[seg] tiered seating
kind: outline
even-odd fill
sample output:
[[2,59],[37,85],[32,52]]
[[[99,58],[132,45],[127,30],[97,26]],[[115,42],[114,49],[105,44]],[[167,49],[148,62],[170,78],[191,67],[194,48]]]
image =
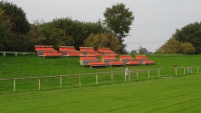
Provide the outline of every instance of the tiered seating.
[[100,48],[102,47],[98,48],[98,52],[102,54],[100,55],[111,56],[117,56],[117,53],[116,53],[111,50],[109,49],[111,48]]
[[76,56],[74,57],[78,56],[82,56],[82,53],[81,52],[76,50],[73,46],[59,46],[59,50],[62,54],[64,56]]
[[80,65],[93,67],[96,66],[106,66],[108,65],[104,62],[99,61],[96,57],[80,57]]
[[140,61],[140,64],[144,64],[145,65],[150,64],[154,64],[154,61],[150,60],[144,55],[136,55],[136,57],[135,55],[136,59]]
[[53,46],[51,45],[35,45],[34,48],[35,46],[35,51],[36,51],[38,56],[44,56],[44,53],[56,53],[59,51],[54,50]]
[[93,47],[80,47],[80,51],[81,51],[83,56],[91,56],[100,57],[101,55],[101,54],[95,51]]
[[114,56],[102,56],[101,59],[102,61],[106,63],[106,64],[111,66],[116,65],[125,65],[125,63],[121,61],[120,61]]
[[120,55],[120,61],[122,61],[127,65],[140,65],[140,64],[139,60],[135,60],[131,57],[133,56],[127,55]]
[[62,55],[62,53],[60,52],[44,52],[43,55],[45,57],[61,57]]

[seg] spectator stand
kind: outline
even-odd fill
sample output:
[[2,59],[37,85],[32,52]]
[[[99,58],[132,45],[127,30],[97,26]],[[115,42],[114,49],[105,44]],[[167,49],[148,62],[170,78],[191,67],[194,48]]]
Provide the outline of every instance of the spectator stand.
[[90,56],[99,57],[102,55],[96,51],[95,51],[93,47],[80,47],[80,50],[82,54],[82,56]]
[[81,52],[76,50],[74,47],[75,46],[59,46],[59,50],[62,54],[63,56],[72,57],[70,56],[74,57],[78,57],[83,55],[82,54]]
[[155,64],[154,61],[148,59],[147,56],[143,55],[136,55],[136,57],[135,55],[136,59],[140,61],[140,64],[147,65],[151,64]]
[[60,57],[63,55],[61,53],[54,49],[52,45],[35,45],[34,48],[35,46],[35,51],[36,51],[38,56],[49,57]]
[[105,67],[108,65],[104,62],[99,61],[96,57],[80,57],[80,65],[94,67]]
[[100,47],[99,46],[98,51],[101,55],[108,56],[117,56],[117,53],[113,52],[110,48],[104,48]]
[[120,61],[114,56],[101,56],[101,61],[106,63],[107,65],[114,66],[121,66],[125,65],[125,63],[121,61]]
[[127,65],[140,65],[140,64],[139,60],[133,59],[131,55],[121,55],[119,56],[120,60],[121,61],[123,62]]

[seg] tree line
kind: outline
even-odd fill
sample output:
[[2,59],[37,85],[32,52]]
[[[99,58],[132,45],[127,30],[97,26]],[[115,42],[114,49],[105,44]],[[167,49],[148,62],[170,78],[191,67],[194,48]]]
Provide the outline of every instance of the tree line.
[[[121,3],[114,5],[110,8],[106,8],[105,12],[102,15],[106,18],[103,21],[99,20],[96,22],[84,22],[77,20],[73,20],[67,17],[65,18],[56,18],[49,22],[38,20],[34,21],[31,25],[26,18],[26,14],[23,9],[12,3],[5,1],[0,1],[0,51],[34,51],[34,45],[52,45],[57,48],[62,45],[73,46],[77,49],[81,46],[92,46],[96,49],[99,47],[109,47],[114,51],[118,53],[127,53],[124,42],[125,39],[128,35],[132,24],[134,20],[133,12],[131,12],[128,7],[126,9],[125,4]],[[201,54],[201,22],[195,22],[187,25],[180,29],[177,29],[170,39],[158,49],[155,53],[162,54]]]
[[105,21],[98,20],[97,22],[84,22],[76,20],[71,20],[73,19],[67,17],[65,18],[56,18],[49,22],[41,21],[43,20],[38,20],[34,21],[31,25],[27,20],[25,12],[21,8],[14,4],[6,1],[1,1],[0,4],[0,50],[7,51],[34,51],[34,45],[52,45],[57,48],[59,46],[65,45],[70,46],[74,46],[77,50],[81,46],[92,46],[96,49],[99,47],[110,47],[114,51],[120,53],[124,53],[126,52],[125,48],[126,46],[123,42],[128,33],[129,33],[130,27],[134,19],[133,13],[122,3],[117,4],[112,6],[112,8],[106,8],[106,11],[104,13]]
[[156,51],[156,53],[169,54],[201,54],[201,22],[195,22],[187,25],[180,29],[176,29],[176,31],[169,40]]

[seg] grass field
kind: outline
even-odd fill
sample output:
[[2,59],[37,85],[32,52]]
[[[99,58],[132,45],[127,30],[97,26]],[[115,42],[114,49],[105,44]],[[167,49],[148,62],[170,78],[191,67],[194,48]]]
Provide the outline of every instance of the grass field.
[[[45,82],[42,87],[44,91],[38,91],[34,89],[37,87],[37,81],[32,80],[24,82],[22,80],[17,88],[19,89],[16,93],[12,93],[12,82],[8,83],[0,82],[0,109],[1,113],[56,113],[54,112],[63,113],[120,113],[124,112],[129,113],[162,113],[160,112],[169,113],[197,113],[201,112],[200,102],[201,94],[201,83],[200,85],[201,78],[199,73],[195,73],[190,75],[182,75],[181,71],[179,76],[174,76],[174,71],[173,69],[175,64],[181,67],[194,66],[201,66],[201,62],[200,55],[195,55],[191,56],[187,55],[150,55],[148,58],[155,61],[156,65],[139,66],[107,67],[105,68],[92,68],[84,67],[79,65],[79,58],[53,58],[47,59],[34,56],[5,56],[7,57],[0,56],[0,78],[12,78],[40,76],[50,76],[68,74],[94,73],[97,72],[123,71],[127,67],[131,68],[131,71],[152,69],[161,69],[161,79],[156,79],[152,78],[148,80],[142,77],[137,82],[131,74],[132,79],[131,82],[124,82],[123,73],[118,73],[120,76],[114,81],[119,81],[112,84],[108,81],[108,75],[103,75],[98,79],[101,79],[103,83],[96,85],[94,81],[95,79],[90,76],[82,77],[83,83],[82,87],[76,86],[70,87],[58,88],[58,82],[52,82],[56,80],[49,80]],[[70,78],[65,78],[64,81],[73,81],[74,77]],[[45,89],[44,87],[47,86],[52,86],[55,88]],[[69,85],[69,82],[64,84]],[[1,93],[3,91],[8,93]],[[32,85],[28,84],[32,82]],[[6,90],[10,88],[11,90]]]
[[191,75],[179,77],[175,77],[166,79],[162,79],[142,81],[116,84],[95,86],[91,87],[85,87],[65,89],[58,90],[40,91],[19,93],[1,94],[0,97],[0,105],[1,113],[124,113],[186,113],[199,113],[201,110],[200,103],[201,105],[201,85],[200,83],[201,79],[200,75]]

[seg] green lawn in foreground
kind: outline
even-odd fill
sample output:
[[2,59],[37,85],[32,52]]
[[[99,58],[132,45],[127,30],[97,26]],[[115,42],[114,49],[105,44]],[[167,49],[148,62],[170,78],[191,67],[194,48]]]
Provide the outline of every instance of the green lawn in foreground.
[[200,101],[201,97],[201,74],[194,74],[186,76],[178,77],[172,77],[164,79],[155,79],[143,81],[133,82],[129,82],[117,84],[104,85],[89,87],[85,87],[73,88],[57,90],[26,92],[20,93],[0,94],[0,109],[1,113],[201,113]]

